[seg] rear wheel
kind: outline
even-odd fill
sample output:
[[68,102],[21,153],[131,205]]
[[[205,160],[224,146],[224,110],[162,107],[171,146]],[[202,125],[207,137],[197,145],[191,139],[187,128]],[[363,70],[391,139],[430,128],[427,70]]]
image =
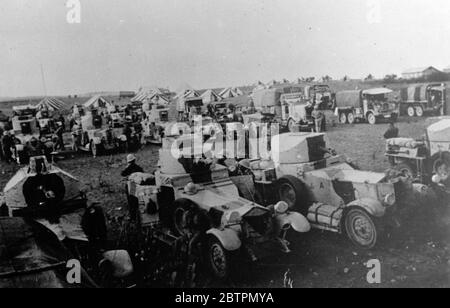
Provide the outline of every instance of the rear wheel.
[[278,182],[278,192],[280,201],[283,201],[287,203],[289,207],[289,209],[299,211],[301,214],[306,215],[308,210],[308,205],[306,199],[307,195],[304,184],[300,180],[293,176],[285,176],[280,178]]
[[415,112],[418,117],[423,117],[424,115],[424,110],[422,106],[416,106],[415,108]]
[[407,113],[409,117],[414,117],[415,115],[415,108],[413,106],[409,106],[407,109]]
[[342,112],[339,117],[341,125],[342,124],[346,124],[347,122],[347,114],[343,112]]
[[377,121],[376,117],[373,113],[369,112],[371,113],[368,113],[367,118],[369,124],[374,125],[378,122]]
[[173,219],[173,231],[178,235],[185,235],[195,230],[189,230],[192,226],[192,219],[194,215],[198,212],[198,208],[196,204],[189,200],[185,199],[175,200],[174,206]]
[[362,208],[353,208],[348,211],[345,217],[345,227],[348,238],[356,245],[362,248],[367,249],[371,249],[376,245],[379,234],[373,217],[369,214]]
[[355,121],[355,117],[353,113],[349,113],[347,117],[348,122],[349,124],[353,124]]

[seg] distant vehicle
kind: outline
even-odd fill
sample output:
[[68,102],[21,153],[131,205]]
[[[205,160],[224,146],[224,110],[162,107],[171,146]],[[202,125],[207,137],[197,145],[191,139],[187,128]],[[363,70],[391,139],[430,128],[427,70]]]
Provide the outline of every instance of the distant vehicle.
[[339,118],[341,124],[347,123],[352,124],[358,121],[367,121],[368,123],[373,125],[377,123],[381,120],[391,120],[395,121],[398,117],[399,113],[397,103],[389,101],[387,95],[393,92],[392,90],[385,88],[374,88],[376,89],[347,91],[338,92],[336,95],[336,109],[335,111]]
[[417,116],[420,117],[424,116],[427,111],[435,115],[446,115],[446,89],[445,84],[434,83],[430,84],[415,85],[401,89],[401,106],[403,110],[406,110],[407,115],[411,117]]
[[[283,203],[267,208],[241,197],[240,192],[230,179],[228,169],[221,165],[216,165],[207,160],[194,160],[191,154],[192,145],[183,143],[190,137],[186,135],[179,138],[165,138],[160,153],[160,168],[154,175],[136,174],[130,177],[128,183],[128,194],[129,206],[138,217],[143,234],[151,235],[148,239],[149,243],[158,242],[157,248],[149,253],[159,255],[165,246],[169,252],[164,259],[175,258],[185,260],[184,263],[197,258],[203,260],[216,278],[223,279],[230,275],[231,268],[235,268],[242,257],[255,261],[262,256],[279,251],[289,252],[285,235],[291,229],[295,232],[308,232],[310,227],[305,217],[293,211],[289,211]],[[184,252],[185,256],[172,254],[177,253],[176,248],[183,243],[188,243],[189,250]],[[174,157],[172,149],[178,149],[183,151],[180,157]]]
[[359,247],[369,249],[375,246],[381,237],[384,226],[396,226],[401,219],[399,209],[404,207],[397,200],[398,196],[404,193],[413,193],[409,186],[405,185],[401,177],[390,178],[384,173],[380,173],[356,170],[345,156],[339,155],[327,147],[326,134],[308,133],[286,133],[272,137],[272,161],[255,161],[251,166],[255,176],[255,182],[266,202],[285,201],[291,209],[298,211],[307,217],[313,228],[346,234],[351,241]]
[[[281,123],[283,127],[287,127],[290,132],[294,132],[298,126],[300,130],[307,130],[311,131],[312,128],[314,128],[314,121],[311,116],[313,108],[309,100],[305,98],[302,93],[292,93],[290,94],[285,94],[281,95],[280,99],[282,107],[281,119]],[[323,123],[325,126],[325,121]]]
[[26,145],[34,138],[38,140],[40,135],[38,124],[36,117],[36,107],[29,105],[22,106],[13,106],[12,128],[15,138],[16,145],[14,150],[13,155],[16,161],[20,164],[28,163],[29,158],[26,149]]
[[324,84],[319,85],[305,86],[305,97],[311,101],[313,105],[318,104],[320,109],[324,110],[329,109],[333,110],[335,103],[335,96],[332,92],[329,86]]
[[152,105],[150,110],[146,111],[146,120],[142,121],[143,131],[143,138],[144,142],[161,145],[165,133],[165,129],[169,122],[169,108],[163,105],[156,105]]
[[102,119],[101,127],[96,127],[94,124],[95,115],[89,112],[86,115],[81,117],[81,127],[72,132],[73,138],[73,144],[74,150],[85,152],[90,152],[94,158],[107,152],[120,149],[124,150],[126,149],[127,137],[122,133],[124,128],[111,128],[104,125],[105,119]]
[[203,103],[203,99],[198,97],[193,97],[195,98],[186,98],[178,100],[177,105],[178,116],[178,120],[184,122],[188,122],[192,121],[192,117],[191,116],[192,114],[197,115],[201,115],[207,111],[206,108]]
[[397,138],[386,140],[386,156],[390,158],[391,165],[405,176],[411,178],[415,181],[422,183],[429,184],[432,176],[435,171],[435,165],[438,160],[446,162],[447,166],[450,166],[450,119],[444,119],[429,126],[426,130],[425,140],[416,140],[408,138]]

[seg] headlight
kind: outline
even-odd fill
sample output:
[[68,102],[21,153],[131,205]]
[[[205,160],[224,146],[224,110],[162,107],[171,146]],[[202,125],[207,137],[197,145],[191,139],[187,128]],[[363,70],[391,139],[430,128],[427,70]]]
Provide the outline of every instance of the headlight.
[[288,204],[286,202],[282,201],[281,201],[277,203],[274,208],[275,212],[279,214],[283,214],[287,212],[289,208]]
[[391,193],[392,194],[387,194],[384,198],[383,202],[385,206],[392,206],[394,205],[396,201],[395,194]]

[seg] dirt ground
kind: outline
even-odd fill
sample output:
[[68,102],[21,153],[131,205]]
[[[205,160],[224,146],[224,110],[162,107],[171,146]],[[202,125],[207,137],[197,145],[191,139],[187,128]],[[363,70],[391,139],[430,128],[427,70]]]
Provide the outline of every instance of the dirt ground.
[[[266,261],[249,269],[249,274],[217,286],[250,287],[283,287],[284,276],[288,271],[294,287],[450,287],[450,217],[448,209],[434,209],[430,203],[422,211],[418,212],[408,223],[382,242],[378,247],[370,251],[359,250],[353,246],[342,236],[326,232],[314,231],[292,240],[292,253],[288,255]],[[126,214],[126,200],[124,194],[125,183],[119,174],[125,167],[125,154],[106,156],[95,159],[87,156],[72,157],[58,162],[57,165],[80,179],[90,201],[100,203],[105,210],[110,226],[111,237],[119,241],[123,235],[117,227]],[[383,134],[387,127],[387,123],[371,126],[367,124],[338,125],[329,128],[328,135],[332,146],[340,153],[344,153],[358,164],[362,169],[383,172],[388,168],[388,162],[384,155],[384,145]],[[420,138],[426,126],[425,120],[410,120],[402,119],[398,124],[400,135]],[[158,156],[158,148],[150,145],[137,153],[139,163],[148,173],[155,169]],[[364,264],[372,259],[378,259],[381,263],[381,284],[371,285],[367,282],[366,277],[369,270]],[[1,163],[0,168],[0,186],[2,189],[18,167]]]

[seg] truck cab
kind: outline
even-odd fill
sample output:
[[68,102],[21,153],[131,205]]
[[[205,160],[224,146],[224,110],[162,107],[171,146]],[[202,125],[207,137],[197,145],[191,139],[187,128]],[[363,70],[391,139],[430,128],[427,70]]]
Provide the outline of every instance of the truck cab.
[[280,97],[282,107],[281,112],[282,125],[288,128],[290,132],[294,132],[297,126],[301,130],[311,130],[314,126],[314,122],[311,115],[313,108],[309,100],[305,99],[302,93],[292,93],[290,94],[284,94]]
[[421,117],[427,112],[442,116],[449,112],[446,109],[447,105],[446,98],[446,88],[445,84],[439,83],[414,85],[401,89],[401,106],[406,112],[408,116],[412,117],[416,116]]

